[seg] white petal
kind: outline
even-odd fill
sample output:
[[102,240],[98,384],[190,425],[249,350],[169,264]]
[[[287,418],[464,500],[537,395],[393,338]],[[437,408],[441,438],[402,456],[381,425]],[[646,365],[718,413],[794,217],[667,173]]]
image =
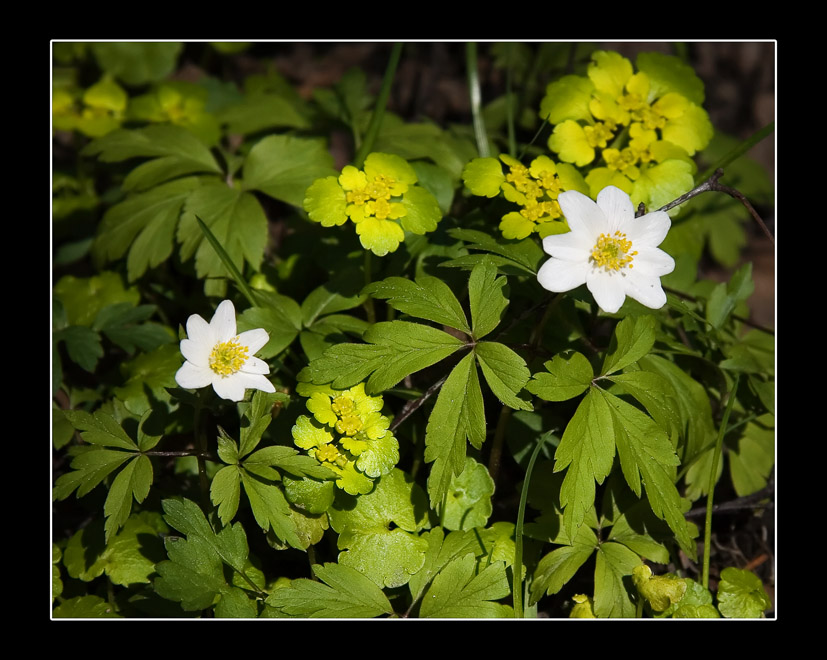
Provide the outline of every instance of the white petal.
[[275,388],[271,382],[263,375],[240,372],[233,376],[247,389],[256,389],[271,393],[275,392]]
[[269,340],[269,334],[264,329],[258,328],[243,332],[238,337],[239,343],[248,347],[249,354],[253,355],[261,349]]
[[597,194],[597,206],[603,211],[609,222],[609,228],[611,233],[621,228],[623,224],[634,219],[634,206],[629,195],[615,186],[607,186]]
[[214,391],[222,398],[234,401],[239,401],[243,399],[245,391],[244,381],[239,372],[230,376],[215,378],[212,383]]
[[594,297],[596,302],[601,309],[608,313],[614,313],[618,311],[622,305],[625,299],[625,289],[622,276],[618,273],[609,274],[600,269],[595,269],[590,271],[586,281],[587,287]]
[[205,367],[209,365],[209,356],[213,348],[212,344],[201,341],[201,342],[191,339],[185,339],[180,342],[180,350],[185,359],[195,365]]
[[592,237],[582,232],[576,232],[570,231],[569,233],[549,236],[543,239],[543,248],[547,254],[564,260],[573,261],[587,261],[594,246],[596,237]]
[[664,240],[671,226],[671,220],[666,212],[656,211],[638,218],[634,218],[625,225],[623,230],[626,234],[628,239],[632,241],[636,250],[642,245],[656,247]]
[[666,295],[661,286],[660,280],[656,278],[643,277],[630,271],[630,274],[626,277],[625,286],[626,294],[637,301],[646,306],[653,309],[660,309],[666,302]]
[[186,328],[188,339],[194,342],[212,345],[215,343],[212,328],[199,314],[193,314],[188,319],[186,323]]
[[186,389],[196,389],[204,387],[211,383],[215,375],[208,367],[202,367],[195,365],[190,362],[185,362],[176,373],[175,378],[178,385]]
[[255,374],[269,374],[269,365],[261,359],[254,357],[250,357],[245,363],[242,369],[242,373]]
[[584,234],[590,240],[595,240],[599,234],[604,233],[608,230],[609,223],[605,215],[595,202],[585,195],[576,191],[565,191],[558,196],[558,201],[572,232]]
[[638,255],[634,256],[633,268],[627,271],[638,276],[643,276],[657,278],[671,273],[675,267],[675,261],[669,254],[657,248],[643,246],[638,249]]
[[236,321],[235,312],[233,304],[230,300],[224,300],[218,306],[210,323],[212,329],[215,337],[216,343],[228,341],[236,336]]
[[541,286],[550,291],[557,292],[564,292],[575,288],[586,282],[587,273],[590,269],[587,261],[575,262],[564,261],[556,258],[551,258],[541,266],[537,274],[537,279]]

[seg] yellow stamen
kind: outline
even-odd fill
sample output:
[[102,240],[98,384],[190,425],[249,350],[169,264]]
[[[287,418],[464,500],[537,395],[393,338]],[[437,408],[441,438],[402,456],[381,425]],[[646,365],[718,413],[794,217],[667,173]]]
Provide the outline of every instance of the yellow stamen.
[[612,237],[605,234],[600,235],[591,253],[591,259],[597,267],[601,267],[607,270],[617,271],[633,267],[633,258],[639,253],[635,251],[630,251],[633,246],[631,241],[627,239],[624,233],[616,231]]
[[239,371],[244,365],[248,359],[248,347],[240,345],[237,337],[228,341],[216,344],[211,353],[209,359],[209,365],[212,371],[221,376],[226,377]]

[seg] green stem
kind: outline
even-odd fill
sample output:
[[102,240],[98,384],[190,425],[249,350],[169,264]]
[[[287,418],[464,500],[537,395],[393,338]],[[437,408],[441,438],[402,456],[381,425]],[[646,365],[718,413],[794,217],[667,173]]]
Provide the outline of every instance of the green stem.
[[523,618],[524,614],[522,602],[522,593],[523,587],[522,578],[523,531],[525,510],[530,480],[534,465],[545,441],[551,435],[550,431],[540,437],[529,461],[524,482],[522,487],[515,532],[515,551],[513,565],[513,599],[515,618]]
[[354,159],[354,166],[361,169],[365,159],[372,149],[381,126],[395,73],[401,54],[403,43],[395,43],[392,50],[384,76],[382,84],[371,119],[363,140]]
[[708,588],[709,576],[710,554],[713,499],[718,464],[722,450],[723,440],[726,433],[728,421],[735,399],[736,392],[741,374],[736,374],[732,387],[729,393],[725,411],[720,426],[711,469],[708,489],[704,535],[704,549],[702,579],[703,588]]
[[200,494],[201,504],[204,511],[208,511],[210,506],[209,489],[209,484],[206,471],[207,439],[203,427],[203,407],[202,394],[199,392],[194,415],[193,429],[198,449],[196,456],[198,469]]
[[517,149],[516,143],[515,120],[515,107],[517,100],[512,88],[512,73],[511,64],[514,48],[514,44],[510,44],[508,52],[508,65],[506,71],[506,100],[507,122],[507,133],[508,137],[509,153],[512,157],[516,157]]
[[698,183],[705,181],[713,175],[717,169],[724,169],[731,163],[748,151],[759,142],[774,132],[774,122],[771,122],[757,131],[738,145],[716,163],[697,176],[695,180]]
[[475,136],[480,157],[486,157],[490,156],[490,151],[482,113],[481,96],[477,65],[477,45],[473,42],[466,43],[466,57],[467,75],[469,88],[471,108]]
[[509,421],[513,411],[509,406],[503,404],[496,428],[489,460],[488,470],[491,477],[496,483],[500,466],[502,451],[505,439],[505,432]]

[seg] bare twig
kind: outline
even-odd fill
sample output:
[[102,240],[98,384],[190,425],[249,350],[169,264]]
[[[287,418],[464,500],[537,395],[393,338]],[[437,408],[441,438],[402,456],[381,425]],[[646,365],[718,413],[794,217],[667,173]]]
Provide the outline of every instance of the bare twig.
[[660,211],[667,211],[702,193],[712,191],[723,192],[740,201],[745,207],[769,239],[774,243],[774,237],[758,213],[744,195],[737,190],[719,183],[719,179],[724,175],[723,169],[719,168],[706,180],[702,183],[670,203],[657,210]]
[[447,373],[427,389],[421,396],[416,399],[406,402],[398,415],[394,417],[389,429],[392,433],[399,426],[442,386],[447,378]]

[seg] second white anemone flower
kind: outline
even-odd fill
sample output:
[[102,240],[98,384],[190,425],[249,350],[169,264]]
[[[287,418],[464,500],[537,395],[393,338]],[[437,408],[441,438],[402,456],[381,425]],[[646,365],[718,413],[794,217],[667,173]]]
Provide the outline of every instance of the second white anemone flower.
[[613,185],[600,190],[596,202],[579,192],[569,191],[559,194],[558,201],[571,230],[565,234],[547,236],[543,241],[543,248],[551,257],[538,271],[537,278],[542,287],[554,292],[566,292],[585,283],[601,310],[610,313],[618,312],[627,295],[649,308],[658,309],[666,303],[666,297],[660,282],[660,277],[673,272],[675,265],[673,258],[658,247],[667,234],[672,222],[666,212],[656,210],[636,219],[633,204],[628,194]]
[[269,334],[262,328],[250,330],[237,334],[235,310],[232,301],[224,300],[218,306],[211,321],[207,323],[200,315],[192,314],[187,321],[186,329],[188,337],[180,342],[180,350],[186,361],[176,373],[175,380],[182,388],[195,389],[211,385],[220,397],[234,401],[243,400],[246,389],[257,389],[272,393],[276,390],[273,385],[264,375],[270,373],[267,363],[253,355],[269,341]]

